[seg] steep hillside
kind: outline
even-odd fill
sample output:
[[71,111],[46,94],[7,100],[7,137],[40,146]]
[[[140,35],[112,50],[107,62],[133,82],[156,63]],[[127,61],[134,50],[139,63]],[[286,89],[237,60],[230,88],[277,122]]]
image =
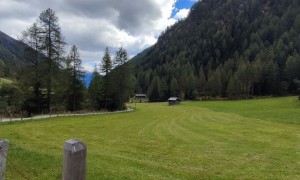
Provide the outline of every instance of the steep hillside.
[[300,50],[300,0],[223,0],[202,0],[195,4],[187,18],[177,23],[163,32],[155,45],[135,57],[132,61],[135,65],[137,81],[136,92],[147,92],[152,101],[163,100],[171,96],[179,96],[186,99],[191,99],[201,97],[222,97],[245,98],[257,95],[278,95],[295,92],[297,88],[293,81],[300,78],[300,60],[299,56]]
[[26,45],[19,41],[14,39],[11,37],[0,31],[0,69],[3,69],[4,76],[11,76],[11,74],[14,74],[15,67],[20,67],[25,65],[29,63],[29,59],[26,55],[25,51],[27,47]]

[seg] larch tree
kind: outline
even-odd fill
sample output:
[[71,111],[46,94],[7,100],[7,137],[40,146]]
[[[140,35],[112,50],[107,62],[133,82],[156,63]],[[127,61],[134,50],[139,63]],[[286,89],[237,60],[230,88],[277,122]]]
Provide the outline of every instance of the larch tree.
[[25,98],[24,107],[29,113],[40,113],[42,110],[42,95],[41,90],[43,87],[43,78],[41,65],[41,54],[39,51],[42,45],[41,44],[39,34],[40,36],[40,29],[37,24],[38,23],[33,23],[28,29],[22,32],[21,41],[27,45],[27,48],[25,48],[25,56],[30,60],[30,64],[22,69],[23,75],[21,80],[22,86],[24,93]]
[[46,56],[47,66],[47,70],[48,69],[46,81],[45,81],[47,85],[47,108],[51,109],[52,101],[52,94],[54,94],[52,87],[53,73],[52,73],[55,68],[59,68],[62,58],[61,58],[64,52],[65,43],[63,38],[62,36],[61,29],[59,25],[59,18],[56,16],[55,11],[49,8],[46,10],[42,11],[38,19],[38,23],[37,24],[40,30],[38,37],[41,44],[40,52],[41,52]]

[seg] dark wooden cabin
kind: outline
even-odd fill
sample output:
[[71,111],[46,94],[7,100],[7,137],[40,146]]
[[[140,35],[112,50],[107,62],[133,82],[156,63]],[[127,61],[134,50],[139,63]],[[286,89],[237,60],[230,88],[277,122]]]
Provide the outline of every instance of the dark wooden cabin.
[[168,100],[169,106],[175,105],[180,103],[180,99],[177,97],[170,97]]

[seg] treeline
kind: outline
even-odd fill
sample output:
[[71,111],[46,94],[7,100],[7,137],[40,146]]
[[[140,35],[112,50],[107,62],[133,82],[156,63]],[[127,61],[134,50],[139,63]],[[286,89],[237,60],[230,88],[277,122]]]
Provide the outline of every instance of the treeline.
[[128,56],[126,50],[121,47],[116,53],[112,61],[112,58],[107,47],[101,62],[100,69],[101,75],[96,65],[95,69],[92,75],[92,79],[89,86],[88,90],[90,105],[93,109],[105,109],[112,110],[119,109],[124,109],[125,103],[129,101],[129,99],[133,92],[133,83],[134,77],[132,73],[132,67],[130,63],[128,63]]
[[[132,78],[130,65],[127,63],[128,57],[125,49],[121,48],[117,51],[113,60],[107,48],[102,62],[101,71],[96,68],[90,86],[86,88],[84,82],[84,72],[81,64],[80,53],[75,45],[71,46],[70,50],[66,53],[67,44],[64,40],[59,24],[59,20],[55,13],[51,8],[41,12],[37,21],[22,33],[21,41],[27,45],[25,52],[26,59],[30,59],[30,63],[23,67],[17,69],[16,74],[10,77],[14,82],[8,81],[4,82],[5,79],[0,79],[0,108],[3,113],[13,113],[26,112],[28,115],[42,113],[70,111],[89,110],[99,110],[104,109],[108,110],[125,109],[125,102],[129,99],[129,95],[132,90],[130,78]],[[1,77],[5,77],[3,72],[4,64],[0,62]]]
[[300,67],[300,2],[296,0],[278,0],[270,1],[248,0],[244,1],[236,0],[221,1],[217,0],[203,0],[197,2],[192,8],[188,17],[178,22],[173,26],[166,29],[161,35],[156,44],[133,59],[135,65],[137,83],[134,91],[148,94],[151,101],[158,101],[165,100],[171,96],[178,96],[184,99],[215,98],[219,97],[240,98],[248,98],[253,96],[282,95],[299,93]]

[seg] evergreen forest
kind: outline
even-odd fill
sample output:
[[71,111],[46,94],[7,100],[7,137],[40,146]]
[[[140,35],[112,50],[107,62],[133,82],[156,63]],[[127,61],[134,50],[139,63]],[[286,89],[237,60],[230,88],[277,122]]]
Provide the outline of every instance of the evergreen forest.
[[166,29],[160,36],[157,43],[136,56],[132,61],[135,67],[136,81],[135,91],[141,93],[148,93],[150,101],[162,101],[167,99],[171,96],[177,96],[185,100],[202,99],[231,98],[232,99],[251,98],[255,96],[278,96],[299,93],[300,81],[300,0],[228,0],[224,1],[218,0],[203,0],[195,3],[186,19],[179,21],[174,25]]

